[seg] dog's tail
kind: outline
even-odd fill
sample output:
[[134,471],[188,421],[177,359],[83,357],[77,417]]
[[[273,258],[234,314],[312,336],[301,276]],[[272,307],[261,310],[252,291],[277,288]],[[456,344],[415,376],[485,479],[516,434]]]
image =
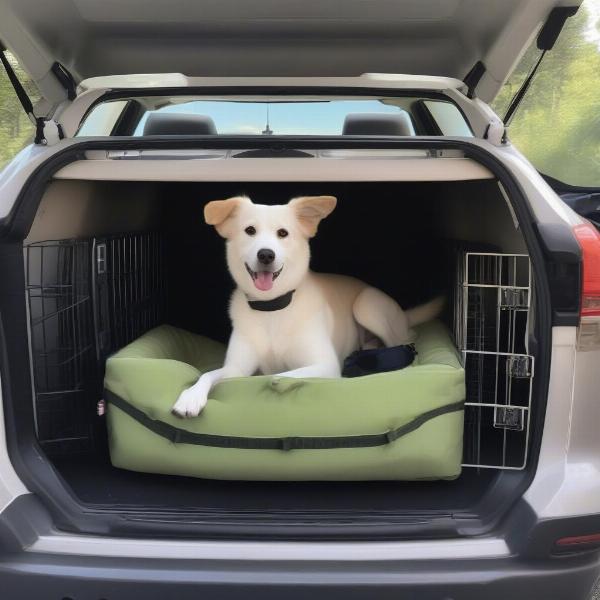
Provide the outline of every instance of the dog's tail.
[[404,310],[408,320],[409,326],[415,326],[433,319],[441,313],[445,303],[445,299],[443,296],[439,296],[428,302],[410,309]]

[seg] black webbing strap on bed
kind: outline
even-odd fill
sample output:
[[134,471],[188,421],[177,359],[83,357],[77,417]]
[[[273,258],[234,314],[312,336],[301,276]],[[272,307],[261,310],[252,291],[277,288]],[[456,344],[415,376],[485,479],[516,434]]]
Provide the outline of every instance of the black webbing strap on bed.
[[374,434],[328,437],[252,437],[226,436],[192,432],[152,418],[117,395],[106,389],[104,395],[105,400],[119,409],[151,431],[172,442],[214,447],[242,449],[273,449],[277,450],[359,448],[381,446],[395,441],[419,428],[429,421],[439,416],[463,410],[464,406],[464,401],[457,402],[442,406],[425,412],[400,427],[381,434]]

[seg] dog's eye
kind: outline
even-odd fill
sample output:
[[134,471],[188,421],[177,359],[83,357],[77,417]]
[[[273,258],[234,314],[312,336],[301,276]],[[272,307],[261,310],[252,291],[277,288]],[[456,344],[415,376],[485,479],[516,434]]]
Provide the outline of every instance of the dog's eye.
[[285,229],[282,228],[277,231],[277,233],[278,237],[283,238],[287,237],[288,235],[288,231]]
[[253,226],[249,226],[245,229],[245,233],[249,235],[250,236],[252,236],[256,234],[256,228]]

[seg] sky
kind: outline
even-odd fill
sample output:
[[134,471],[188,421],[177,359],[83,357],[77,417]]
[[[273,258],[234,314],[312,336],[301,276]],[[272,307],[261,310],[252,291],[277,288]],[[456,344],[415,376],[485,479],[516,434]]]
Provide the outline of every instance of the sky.
[[589,18],[588,23],[588,27],[586,31],[586,39],[596,44],[600,53],[600,0],[585,0],[584,5],[588,12]]

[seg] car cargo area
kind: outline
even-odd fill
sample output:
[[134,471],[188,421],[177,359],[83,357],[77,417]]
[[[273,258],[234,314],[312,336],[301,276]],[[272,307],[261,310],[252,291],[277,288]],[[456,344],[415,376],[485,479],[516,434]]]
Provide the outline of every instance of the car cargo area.
[[[536,407],[530,398],[534,355],[529,350],[532,278],[526,245],[505,196],[495,178],[465,181],[381,182],[244,182],[90,181],[79,179],[56,179],[48,183],[23,246],[32,395],[17,401],[31,403],[34,430],[42,455],[59,481],[87,511],[122,515],[124,520],[155,523],[205,523],[252,524],[291,524],[298,535],[310,534],[321,526],[386,523],[406,526],[433,536],[457,516],[484,522],[512,501],[524,482]],[[353,275],[389,293],[406,309],[443,293],[447,300],[442,319],[452,332],[466,370],[466,397],[463,474],[453,481],[405,482],[264,482],[222,481],[130,472],[110,466],[105,417],[97,414],[106,357],[162,322],[226,342],[231,331],[226,309],[233,285],[226,268],[223,239],[203,221],[203,204],[243,193],[257,203],[284,203],[297,195],[336,195],[338,208],[321,225],[312,243],[312,270]]]

